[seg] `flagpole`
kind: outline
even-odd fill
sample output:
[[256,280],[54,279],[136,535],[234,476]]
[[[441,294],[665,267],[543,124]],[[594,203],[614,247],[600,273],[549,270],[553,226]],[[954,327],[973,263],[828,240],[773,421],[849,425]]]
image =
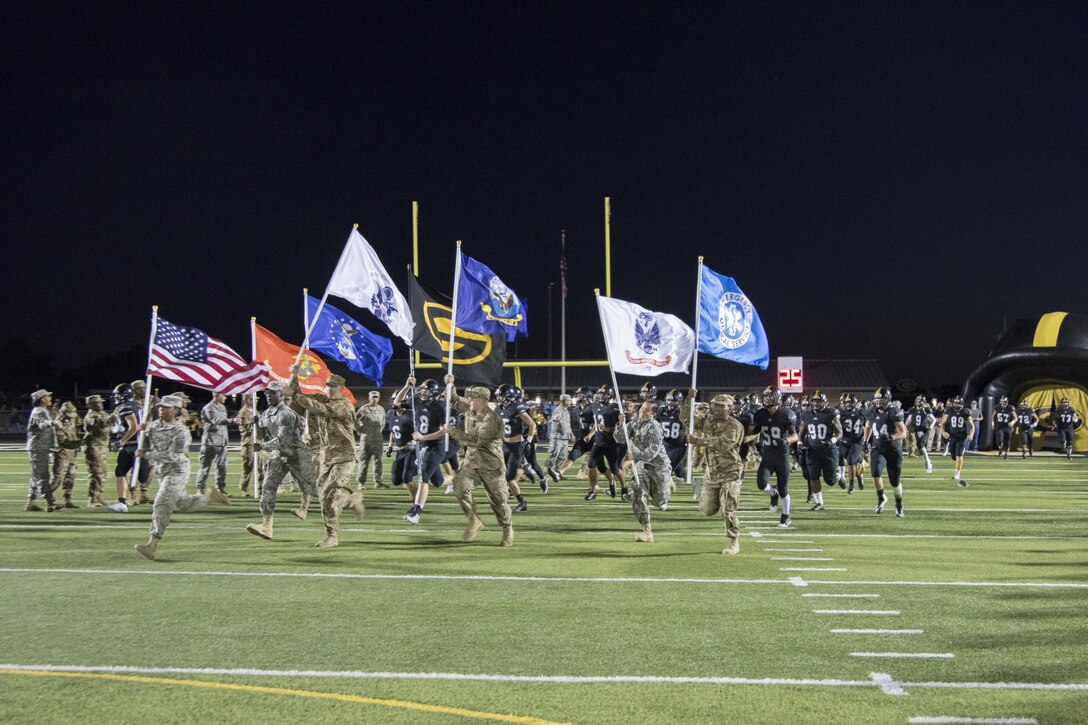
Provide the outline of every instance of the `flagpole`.
[[[696,337],[696,343],[693,355],[691,389],[696,389],[697,373],[699,351],[698,346],[699,325],[703,256],[698,256],[697,278],[694,328]],[[692,486],[692,473],[693,453],[692,446],[688,443],[686,457],[686,483]],[[690,401],[689,423],[688,430],[689,435],[694,432],[695,399]]]
[[[251,456],[251,460],[253,499],[259,499],[260,478],[258,453],[254,444]],[[257,394],[255,390],[250,393],[251,409],[251,440],[255,444],[257,440],[256,437],[256,414]],[[257,357],[255,330],[255,317],[251,317],[250,325],[251,335],[251,357],[255,362]]]
[[[454,362],[456,321],[460,275],[462,264],[461,241],[457,239],[453,289],[451,304],[450,329],[447,374],[452,376]],[[446,385],[446,423],[449,419],[451,404],[451,388]],[[449,434],[445,435],[445,442],[448,450]]]
[[565,312],[567,291],[565,245],[565,230],[561,230],[561,251],[562,269],[561,290],[561,379],[560,384],[561,390],[561,394],[566,394],[566,318]]
[[[151,360],[157,328],[158,306],[153,304],[152,311],[151,331],[148,348],[148,364],[146,374],[142,421],[138,419],[138,423],[142,423],[148,420],[148,409],[150,402],[152,376],[150,372]],[[138,473],[142,460],[136,455],[128,487],[131,491],[136,487]],[[137,432],[137,452],[142,442],[143,431],[142,425]]]
[[[303,351],[309,347],[309,343],[313,328],[318,320],[329,295],[329,287],[332,281],[330,277],[330,281],[325,290],[312,320],[305,324],[306,332],[303,344],[299,351],[294,364],[296,367],[300,363]],[[359,225],[356,222],[353,227],[356,231]]]
[[605,215],[605,271],[606,277],[605,284],[606,296],[611,298],[611,266],[610,243],[610,197],[605,197],[604,209]]
[[[418,279],[419,265],[419,244],[418,221],[418,201],[412,201],[412,223],[413,245],[413,262],[410,274],[414,273]],[[420,362],[420,355],[419,350],[410,349],[410,358],[414,356],[414,363],[418,365]]]
[[[605,338],[606,350],[609,366],[609,370],[619,409],[619,417],[627,444],[632,453],[632,470],[634,477],[635,485],[641,488],[637,467],[633,458],[633,452],[627,424],[623,401],[611,358],[611,352],[608,348],[608,340],[605,330],[604,315],[599,303],[600,292],[599,288],[594,288],[601,325],[602,334]],[[618,464],[622,471],[622,460]]]
[[[415,451],[416,469],[416,473],[419,479],[420,483],[413,498],[413,504],[418,505],[424,483],[422,479],[422,457],[419,445],[417,442]],[[410,347],[408,360],[409,368],[409,377],[415,378],[415,365],[418,361],[418,351],[414,351],[414,348]],[[416,420],[415,405],[415,396],[414,389],[410,396],[410,401],[412,414],[413,428]],[[407,271],[410,278],[411,277],[413,269],[410,266]],[[415,202],[413,202],[413,217],[415,212]],[[414,253],[414,260],[419,259]]]

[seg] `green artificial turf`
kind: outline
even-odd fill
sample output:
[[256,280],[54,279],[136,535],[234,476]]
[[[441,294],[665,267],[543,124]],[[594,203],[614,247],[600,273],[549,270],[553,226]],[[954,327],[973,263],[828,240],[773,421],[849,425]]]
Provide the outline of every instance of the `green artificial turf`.
[[[152,563],[132,551],[145,540],[151,506],[136,506],[127,515],[85,508],[38,514],[23,512],[28,466],[22,452],[0,455],[0,665],[42,667],[134,668],[123,676],[170,679],[167,683],[0,672],[0,719],[4,722],[412,722],[488,721],[493,715],[558,722],[906,723],[912,717],[1019,718],[1071,723],[1088,721],[1088,462],[1051,457],[1003,461],[980,455],[966,459],[966,489],[954,485],[949,459],[937,458],[932,476],[913,458],[905,468],[906,518],[896,519],[892,504],[878,517],[871,485],[851,495],[837,488],[825,493],[827,511],[810,513],[800,475],[792,476],[793,528],[783,532],[749,474],[741,499],[741,555],[725,558],[722,523],[702,516],[682,483],[667,512],[653,511],[655,543],[641,544],[629,504],[606,496],[584,502],[585,482],[574,479],[555,484],[546,496],[527,483],[528,512],[515,515],[516,545],[505,550],[484,496],[477,497],[486,527],[474,544],[460,543],[464,519],[453,497],[434,489],[418,528],[400,520],[409,502],[402,490],[366,490],[366,518],[343,517],[339,549],[313,549],[323,530],[316,505],[305,523],[287,514],[298,495],[282,495],[272,542],[244,532],[260,516],[252,499],[175,517]],[[953,654],[952,659],[856,658],[854,652]],[[837,634],[832,629],[921,629],[910,635]],[[263,674],[156,672],[157,668],[262,670]],[[900,614],[818,614],[813,610],[895,610]],[[278,689],[274,692],[200,686],[189,681]],[[805,594],[877,594],[870,598],[810,597]],[[231,454],[231,493],[236,491],[238,459]],[[308,692],[350,696],[340,700],[303,696]],[[86,504],[82,466],[76,501]],[[609,677],[644,677],[652,681],[600,681]],[[496,680],[461,679],[464,675],[494,675]],[[193,572],[189,575],[146,575],[142,572]]]

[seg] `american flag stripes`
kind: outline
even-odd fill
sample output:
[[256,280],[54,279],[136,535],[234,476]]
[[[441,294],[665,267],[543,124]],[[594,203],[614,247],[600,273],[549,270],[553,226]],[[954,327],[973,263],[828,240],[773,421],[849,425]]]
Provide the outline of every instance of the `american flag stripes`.
[[264,389],[269,381],[269,369],[264,363],[247,362],[228,346],[198,329],[178,326],[158,317],[148,369],[149,374],[230,395],[247,393]]

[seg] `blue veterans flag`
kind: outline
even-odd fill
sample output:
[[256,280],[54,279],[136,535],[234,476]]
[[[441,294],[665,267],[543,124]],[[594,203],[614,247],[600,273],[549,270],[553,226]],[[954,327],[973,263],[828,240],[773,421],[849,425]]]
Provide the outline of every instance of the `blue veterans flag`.
[[460,275],[457,296],[456,324],[458,328],[478,333],[495,334],[505,334],[507,341],[513,341],[518,334],[527,336],[526,303],[485,265],[462,254]]
[[307,302],[310,319],[313,329],[309,342],[311,348],[326,353],[335,359],[346,363],[348,368],[365,376],[380,386],[385,366],[392,355],[392,344],[388,339],[370,332],[359,323],[326,302],[318,315],[319,301],[308,295]]
[[769,361],[769,353],[767,337],[757,312],[753,305],[732,278],[720,275],[703,265],[701,273],[701,289],[699,303],[698,336],[697,346],[699,351],[718,357],[767,369]]

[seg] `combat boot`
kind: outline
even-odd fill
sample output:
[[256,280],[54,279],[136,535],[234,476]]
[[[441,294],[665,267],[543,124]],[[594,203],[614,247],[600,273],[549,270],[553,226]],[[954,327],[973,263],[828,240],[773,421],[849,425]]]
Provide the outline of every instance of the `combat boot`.
[[267,540],[273,539],[273,515],[269,514],[263,515],[261,524],[251,524],[247,525],[246,530],[251,533]]
[[740,549],[739,542],[739,538],[731,538],[730,543],[722,552],[723,555],[734,555],[738,554]]
[[146,544],[139,544],[135,545],[135,550],[149,560],[155,560],[156,557],[157,547],[160,540],[152,536]]
[[512,525],[507,525],[503,526],[502,539],[501,537],[500,546],[504,547],[508,547],[512,546],[514,538],[514,533]]
[[68,509],[77,509],[80,507],[74,503],[71,499],[71,497],[65,497],[64,501],[63,508]]
[[103,505],[100,498],[95,495],[88,496],[87,507],[92,508],[101,508]]
[[332,530],[328,527],[326,527],[326,534],[324,538],[313,546],[316,548],[330,548],[338,546],[338,536],[337,532]]
[[227,505],[231,503],[229,496],[223,491],[217,488],[211,488],[207,495],[208,500],[212,502]]
[[474,541],[477,535],[484,527],[482,520],[475,516],[473,516],[467,525],[462,538],[463,542],[469,542]]
[[308,511],[308,507],[311,497],[307,494],[303,494],[301,500],[299,508],[295,509],[291,509],[290,513],[298,518],[302,520],[306,520]]
[[349,508],[354,511],[358,520],[363,520],[365,509],[363,501],[363,494],[360,490],[350,495],[346,508]]
[[24,510],[28,512],[39,512],[43,510],[42,508],[35,503],[35,499],[32,498],[28,499]]
[[643,525],[642,532],[636,536],[636,540],[640,542],[652,543],[654,540],[650,522]]
[[53,512],[58,511],[63,509],[64,507],[63,503],[59,503],[55,501],[47,503],[47,512]]
[[139,492],[138,499],[135,503],[142,504],[147,504],[151,503],[151,499],[147,495],[147,489],[141,488]]

